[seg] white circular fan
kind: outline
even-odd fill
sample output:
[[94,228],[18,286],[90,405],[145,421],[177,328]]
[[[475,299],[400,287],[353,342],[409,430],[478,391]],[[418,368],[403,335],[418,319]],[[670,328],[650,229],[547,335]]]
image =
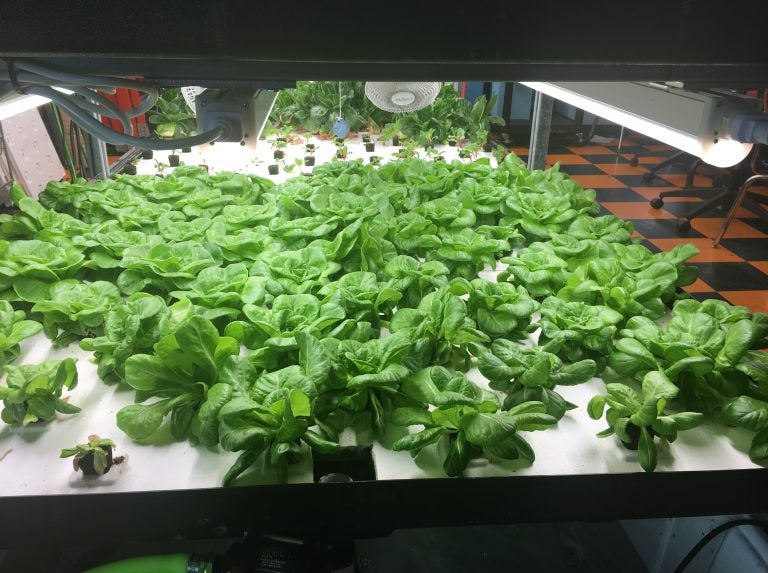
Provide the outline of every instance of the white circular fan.
[[194,113],[196,113],[195,103],[197,96],[201,94],[205,89],[205,88],[197,86],[185,86],[181,88],[181,92],[188,106],[192,111]]
[[376,107],[389,112],[409,112],[421,109],[431,104],[437,96],[442,85],[438,82],[367,82],[365,86],[365,93],[368,98]]

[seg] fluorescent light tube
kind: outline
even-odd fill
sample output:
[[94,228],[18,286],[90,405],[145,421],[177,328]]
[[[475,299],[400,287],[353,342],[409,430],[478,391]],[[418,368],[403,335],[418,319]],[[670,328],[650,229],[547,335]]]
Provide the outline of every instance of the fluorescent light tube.
[[523,85],[588,112],[700,158],[705,162],[716,167],[729,167],[742,161],[750,152],[752,145],[732,140],[724,136],[714,137],[723,113],[721,106],[716,105],[716,97],[673,89],[660,89],[651,85],[632,82],[565,82],[559,83],[535,82],[522,82]]
[[35,108],[50,102],[48,98],[35,95],[27,95],[15,94],[0,101],[0,121]]

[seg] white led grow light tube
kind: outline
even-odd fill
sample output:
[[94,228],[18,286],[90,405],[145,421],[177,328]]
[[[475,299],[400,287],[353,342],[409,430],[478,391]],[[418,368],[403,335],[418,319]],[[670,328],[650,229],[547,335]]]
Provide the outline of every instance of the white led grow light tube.
[[0,121],[4,120],[29,110],[36,108],[49,102],[50,100],[41,96],[31,95],[25,95],[16,94],[6,99],[0,100]]
[[717,95],[691,92],[647,83],[625,82],[522,82],[523,85],[666,144],[700,158],[705,162],[717,167],[727,167],[737,164],[747,156],[752,148],[752,144],[732,140],[720,131],[723,118],[729,113],[755,113],[748,102],[731,101]]
[[[50,98],[36,95],[13,93],[4,98],[0,98],[0,121],[4,120],[29,110],[34,109],[51,102]],[[68,89],[56,87],[56,90],[64,94],[69,95],[75,93]]]

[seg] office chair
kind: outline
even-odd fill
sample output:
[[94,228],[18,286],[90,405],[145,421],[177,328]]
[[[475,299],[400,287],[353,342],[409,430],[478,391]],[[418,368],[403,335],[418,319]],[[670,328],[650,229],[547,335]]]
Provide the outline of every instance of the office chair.
[[[682,151],[678,151],[671,156],[656,164],[648,168],[648,169],[642,176],[643,180],[647,183],[651,184],[656,176],[657,172],[676,163],[680,163],[685,157],[687,154]],[[634,167],[638,167],[640,158],[636,153],[630,161],[630,165]]]
[[739,207],[744,206],[768,223],[768,211],[761,204],[768,204],[768,195],[762,195],[750,192],[750,188],[757,183],[761,182],[768,183],[768,145],[756,145],[752,153],[749,165],[752,173],[740,187],[721,228],[713,243],[714,248],[719,245],[728,228],[735,217]]
[[[688,232],[691,227],[690,221],[701,214],[715,207],[721,206],[725,208],[733,198],[734,191],[727,178],[721,172],[713,177],[713,187],[694,187],[693,183],[696,170],[701,166],[702,161],[696,158],[689,168],[683,188],[676,190],[660,192],[658,197],[650,200],[651,207],[655,209],[662,209],[665,197],[700,197],[706,200],[694,206],[684,219],[680,220],[677,227],[680,232]],[[669,165],[672,159],[684,153],[680,152],[667,159]],[[643,176],[645,180],[649,181],[645,173]],[[656,170],[649,179],[652,180]]]

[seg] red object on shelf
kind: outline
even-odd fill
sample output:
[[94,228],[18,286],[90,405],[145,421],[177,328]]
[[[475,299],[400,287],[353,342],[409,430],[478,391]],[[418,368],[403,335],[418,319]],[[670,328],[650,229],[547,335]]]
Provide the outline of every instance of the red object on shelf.
[[[99,92],[105,97],[116,104],[122,110],[128,110],[134,108],[140,104],[141,100],[141,92],[137,90],[122,88],[117,88],[114,94]],[[131,118],[132,131],[131,135],[138,136],[144,136],[148,135],[147,122],[145,115],[143,114],[139,116]],[[123,132],[122,123],[115,118],[102,116],[101,121],[108,127],[118,132]]]

